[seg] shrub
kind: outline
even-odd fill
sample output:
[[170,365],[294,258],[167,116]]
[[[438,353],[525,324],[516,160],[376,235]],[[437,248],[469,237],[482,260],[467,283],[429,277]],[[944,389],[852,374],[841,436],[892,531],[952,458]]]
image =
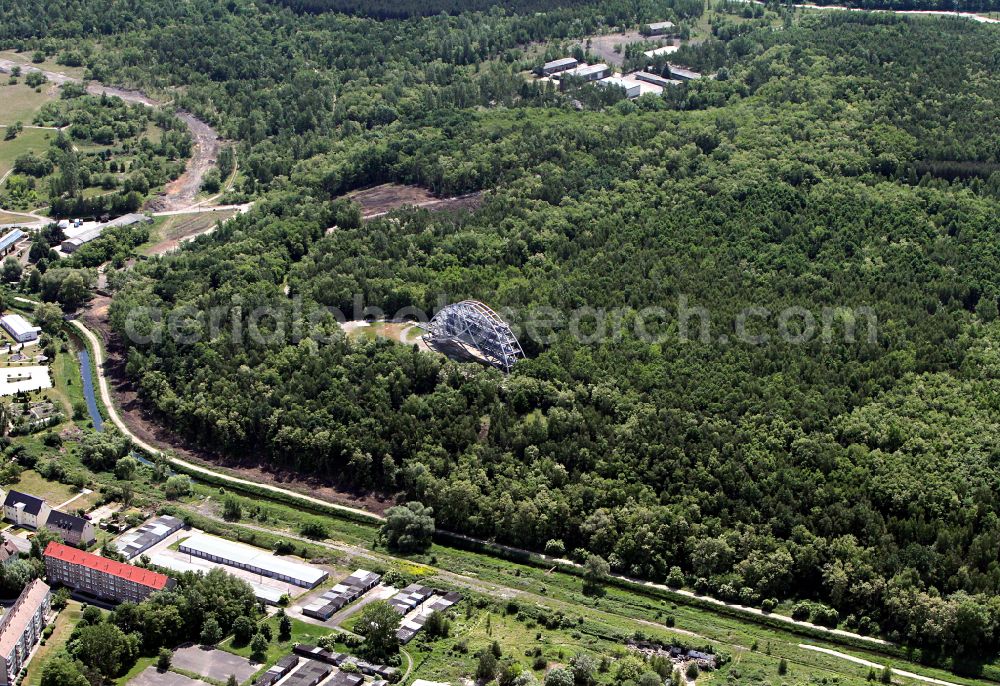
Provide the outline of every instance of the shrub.
[[565,556],[565,546],[561,539],[551,539],[546,542],[544,550],[545,554],[552,557],[558,557],[560,558]]
[[805,620],[809,618],[811,614],[811,604],[805,601],[801,601],[793,606],[791,615],[794,620]]

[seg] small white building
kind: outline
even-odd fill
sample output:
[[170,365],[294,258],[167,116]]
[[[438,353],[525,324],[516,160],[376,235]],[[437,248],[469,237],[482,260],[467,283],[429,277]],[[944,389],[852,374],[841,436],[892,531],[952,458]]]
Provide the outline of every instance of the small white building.
[[11,313],[0,317],[0,325],[18,342],[23,343],[36,340],[41,329],[33,325],[20,315],[15,313]]

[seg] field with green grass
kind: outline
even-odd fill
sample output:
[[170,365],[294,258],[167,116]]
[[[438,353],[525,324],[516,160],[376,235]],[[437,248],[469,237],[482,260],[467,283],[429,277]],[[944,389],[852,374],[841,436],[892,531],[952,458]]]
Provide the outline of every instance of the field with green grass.
[[[76,355],[76,347],[67,342],[65,350],[61,350],[51,364],[54,386],[49,392],[53,400],[57,400],[63,408],[66,417],[72,417],[74,405],[85,404],[79,361]],[[83,425],[91,426],[89,418],[80,421]]]
[[[269,645],[267,655],[264,661],[266,668],[274,664],[277,660],[291,652],[296,643],[316,644],[318,639],[331,633],[330,629],[291,618],[292,632],[290,639],[285,641],[279,641],[279,617],[271,616],[266,621],[272,631],[273,638]],[[249,645],[237,646],[233,645],[233,637],[229,636],[217,646],[226,651],[249,659],[252,652]]]
[[9,125],[19,121],[26,125],[32,124],[35,112],[45,103],[57,98],[58,94],[53,92],[53,84],[44,84],[37,90],[24,84],[23,79],[19,79],[18,83],[12,85],[6,80],[0,78],[0,124]]
[[48,149],[51,139],[57,134],[53,130],[26,128],[12,140],[3,140],[0,135],[0,177],[12,169],[16,158],[26,153],[31,152],[41,155]]
[[82,605],[76,601],[69,601],[66,608],[58,615],[54,623],[54,630],[51,636],[46,640],[44,645],[39,646],[37,652],[29,665],[27,675],[22,683],[26,686],[40,686],[42,669],[48,657],[55,654],[65,646],[72,632],[82,615]]
[[62,73],[77,78],[83,78],[85,71],[85,67],[71,67],[58,64],[56,56],[47,56],[42,62],[36,63],[32,62],[33,52],[18,52],[15,50],[5,50],[0,52],[0,58],[12,60],[12,61],[47,71]]
[[10,485],[10,490],[17,490],[43,499],[54,508],[73,497],[77,492],[72,486],[54,482],[45,479],[33,470],[26,470],[21,473],[20,480]]

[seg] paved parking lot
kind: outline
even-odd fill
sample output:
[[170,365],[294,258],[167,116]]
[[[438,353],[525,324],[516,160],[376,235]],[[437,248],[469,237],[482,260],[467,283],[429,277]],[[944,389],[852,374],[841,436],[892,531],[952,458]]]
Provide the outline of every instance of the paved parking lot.
[[135,678],[128,682],[128,686],[209,686],[206,682],[191,679],[185,676],[172,672],[159,672],[155,666],[149,666]]
[[261,666],[256,663],[252,663],[247,659],[216,649],[207,649],[194,645],[190,645],[178,649],[174,654],[172,661],[172,666],[181,670],[198,674],[224,683],[230,675],[235,675],[238,682],[242,683],[249,679]]

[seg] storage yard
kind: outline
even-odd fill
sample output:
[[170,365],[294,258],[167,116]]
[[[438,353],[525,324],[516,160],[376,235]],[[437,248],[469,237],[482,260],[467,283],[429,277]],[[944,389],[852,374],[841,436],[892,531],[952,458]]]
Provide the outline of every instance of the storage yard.
[[252,587],[258,600],[270,605],[278,605],[283,596],[296,597],[306,588],[313,588],[327,578],[329,573],[324,569],[301,562],[294,558],[279,556],[267,550],[207,535],[196,529],[184,529],[182,520],[168,516],[161,516],[149,520],[139,527],[120,536],[116,542],[120,552],[132,560],[145,554],[153,565],[179,573],[190,572],[203,574],[217,568],[244,580]]

